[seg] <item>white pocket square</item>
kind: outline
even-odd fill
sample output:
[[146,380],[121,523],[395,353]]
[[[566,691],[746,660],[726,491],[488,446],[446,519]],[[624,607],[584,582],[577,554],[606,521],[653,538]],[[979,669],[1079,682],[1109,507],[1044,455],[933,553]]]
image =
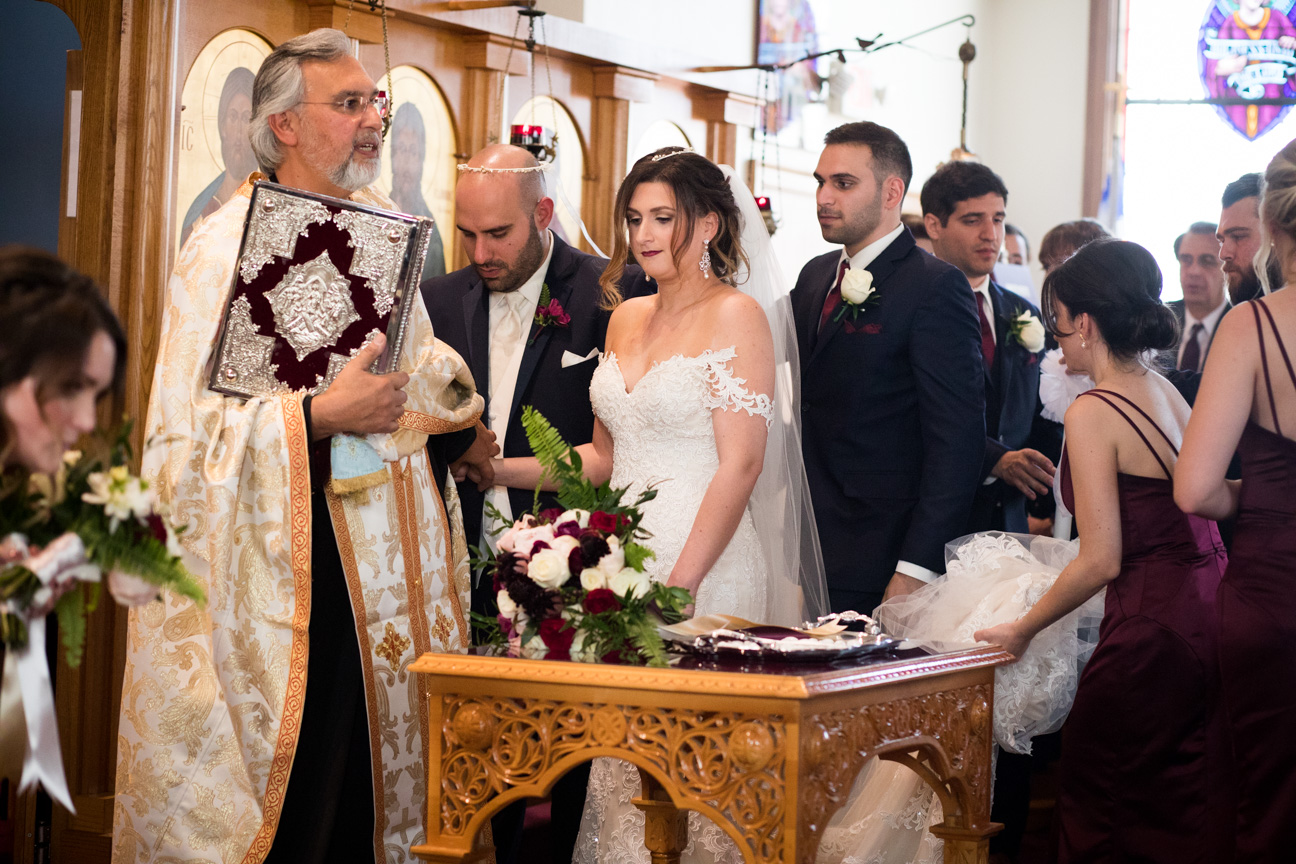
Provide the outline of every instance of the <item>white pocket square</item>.
[[583,357],[570,351],[564,350],[561,360],[561,366],[565,368],[585,362],[594,358],[598,355],[599,349],[595,346],[588,354]]

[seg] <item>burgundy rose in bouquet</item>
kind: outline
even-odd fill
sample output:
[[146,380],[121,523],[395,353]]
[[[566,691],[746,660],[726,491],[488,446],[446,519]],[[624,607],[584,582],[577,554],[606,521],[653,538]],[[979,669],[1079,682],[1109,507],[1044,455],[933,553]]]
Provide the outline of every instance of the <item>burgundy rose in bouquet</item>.
[[485,562],[496,592],[498,615],[494,618],[478,616],[477,623],[489,642],[507,646],[510,655],[539,659],[568,659],[586,662],[609,661],[666,665],[665,649],[656,627],[658,618],[672,624],[682,619],[682,610],[694,601],[687,590],[653,582],[644,571],[644,562],[654,554],[638,541],[646,539],[639,507],[655,496],[655,490],[644,491],[632,505],[621,504],[627,490],[593,485],[582,475],[580,457],[539,413],[528,407],[523,413],[523,427],[545,471],[558,485],[557,498],[567,509],[554,508],[521,517],[497,539],[498,554]]

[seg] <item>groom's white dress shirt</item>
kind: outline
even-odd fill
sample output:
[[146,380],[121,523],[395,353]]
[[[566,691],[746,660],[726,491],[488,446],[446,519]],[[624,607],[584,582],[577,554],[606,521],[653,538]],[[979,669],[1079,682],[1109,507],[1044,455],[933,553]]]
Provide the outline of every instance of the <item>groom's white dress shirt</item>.
[[[521,287],[511,292],[491,292],[489,297],[490,365],[488,427],[496,436],[496,442],[503,452],[521,362],[550,263],[554,245],[551,233],[545,230],[547,249],[543,262]],[[493,505],[503,515],[506,525],[511,525],[513,518],[507,487],[495,486],[485,493],[481,543],[495,550],[495,537],[490,534],[499,526],[487,514],[485,505]]]
[[[883,237],[868,245],[852,256],[846,254],[846,249],[842,249],[840,260],[845,261],[849,261],[851,270],[866,269],[904,230],[903,223]],[[896,571],[924,582],[929,582],[942,575],[911,562],[900,560],[896,566]],[[840,272],[840,261],[838,268]]]

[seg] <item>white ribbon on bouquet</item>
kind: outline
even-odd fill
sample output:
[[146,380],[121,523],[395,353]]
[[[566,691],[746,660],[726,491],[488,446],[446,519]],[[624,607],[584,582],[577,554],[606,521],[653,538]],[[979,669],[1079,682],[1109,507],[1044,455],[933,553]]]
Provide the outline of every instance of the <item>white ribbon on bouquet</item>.
[[85,545],[75,534],[64,534],[38,553],[18,562],[33,572],[43,587],[51,589],[51,597],[25,618],[28,634],[27,644],[19,650],[6,650],[0,699],[0,751],[15,755],[19,738],[25,743],[19,793],[24,792],[40,784],[51,798],[75,815],[62,761],[52,686],[46,655],[46,615],[59,594],[75,581],[100,582],[100,570],[86,563]]

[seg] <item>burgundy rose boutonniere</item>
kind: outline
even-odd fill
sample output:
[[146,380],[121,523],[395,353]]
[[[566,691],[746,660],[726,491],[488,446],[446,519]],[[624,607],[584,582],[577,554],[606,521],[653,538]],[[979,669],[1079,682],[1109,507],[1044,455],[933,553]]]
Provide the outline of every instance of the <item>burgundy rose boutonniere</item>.
[[556,299],[551,298],[547,284],[544,283],[533,321],[534,325],[533,330],[527,344],[532,345],[542,329],[548,327],[567,327],[570,323],[570,316]]

